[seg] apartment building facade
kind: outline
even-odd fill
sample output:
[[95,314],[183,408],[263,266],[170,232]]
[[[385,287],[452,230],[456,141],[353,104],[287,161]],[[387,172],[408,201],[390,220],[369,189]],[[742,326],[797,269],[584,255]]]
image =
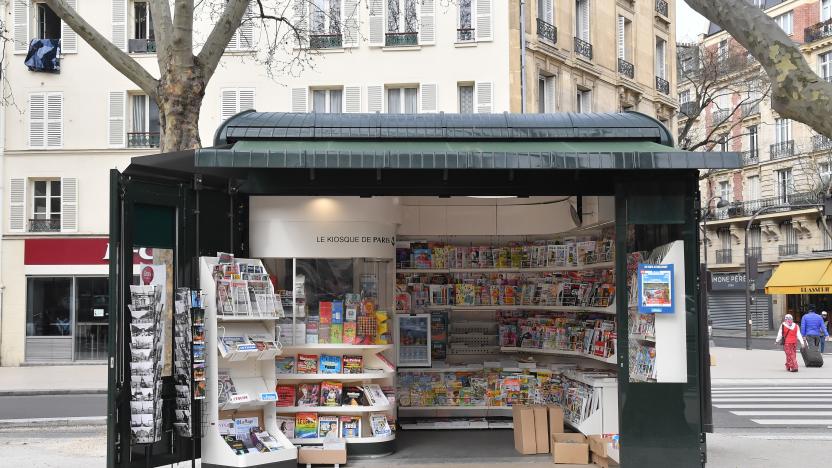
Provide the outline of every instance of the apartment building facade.
[[[769,97],[758,99],[751,93],[760,93],[766,86],[749,89],[744,82],[763,76],[757,63],[725,32],[712,24],[701,45],[707,50],[716,50],[719,57],[744,63],[743,69],[735,73],[725,73],[720,95],[700,113],[691,97],[695,92],[690,81],[679,77],[680,127],[691,115],[696,119],[697,135],[706,135],[715,125],[721,136],[715,144],[725,150],[742,152],[744,164],[742,169],[704,173],[701,182],[704,223],[703,251],[711,277],[710,313],[716,328],[745,328],[745,243],[747,238],[750,261],[758,263],[760,274],[754,285],[753,328],[764,330],[776,326],[787,312],[800,313],[809,301],[829,307],[829,298],[776,295],[766,296],[763,290],[766,280],[783,259],[821,254],[832,249],[832,240],[824,226],[830,225],[817,206],[821,202],[832,173],[830,156],[831,142],[805,125],[781,117],[772,109]],[[808,62],[824,80],[832,81],[832,0],[748,0],[751,5],[763,9],[799,46]],[[690,61],[693,54],[682,56],[683,60]]]
[[[201,110],[199,128],[203,144],[209,145],[220,122],[245,109],[303,112],[480,113],[521,112],[518,96],[527,93],[527,112],[607,112],[631,108],[668,121],[666,108],[674,105],[665,91],[675,85],[673,71],[673,7],[662,0],[617,1],[616,11],[632,19],[627,51],[638,71],[625,85],[616,65],[616,23],[602,0],[543,0],[542,11],[534,1],[527,2],[526,30],[529,71],[524,92],[520,84],[518,64],[521,48],[512,39],[520,26],[520,1],[500,2],[492,0],[285,0],[288,11],[296,12],[294,19],[308,25],[309,34],[285,53],[295,53],[299,48],[311,53],[308,66],[271,77],[257,56],[268,46],[268,37],[253,24],[244,23],[235,35],[207,89]],[[14,44],[6,50],[9,103],[2,112],[2,235],[0,270],[3,288],[0,318],[0,364],[7,366],[41,362],[100,362],[107,353],[108,170],[126,168],[131,157],[158,152],[160,133],[159,109],[139,88],[117,72],[38,0],[11,0],[5,13],[13,20]],[[146,2],[136,0],[68,0],[89,23],[153,74],[158,72],[153,22]],[[23,63],[34,39],[48,46],[60,41],[60,71],[31,69]],[[652,39],[662,32],[666,83],[652,78],[655,49],[634,32]],[[543,41],[536,10],[546,15],[547,23],[561,31],[543,53],[534,49]],[[557,92],[544,91],[544,107],[534,107],[539,76],[556,76]],[[208,33],[212,16],[197,9],[197,36]],[[133,263],[153,263],[153,249],[136,248]],[[621,106],[616,96],[630,89],[635,106]],[[546,72],[539,74],[535,64],[546,62]]]

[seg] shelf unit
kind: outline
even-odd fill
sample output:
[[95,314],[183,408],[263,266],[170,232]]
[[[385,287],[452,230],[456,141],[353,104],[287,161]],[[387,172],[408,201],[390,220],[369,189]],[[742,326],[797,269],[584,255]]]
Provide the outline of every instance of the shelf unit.
[[577,351],[546,349],[531,348],[513,347],[500,347],[501,352],[510,353],[517,353],[540,354],[552,355],[571,356],[589,359],[609,364],[617,364],[617,359],[615,355],[608,357],[597,356]]
[[312,381],[323,381],[327,380],[342,381],[365,381],[377,379],[385,379],[393,377],[396,373],[393,371],[385,371],[381,372],[361,373],[352,374],[334,373],[296,374],[277,374],[277,378],[279,382]]
[[294,352],[304,353],[312,351],[349,351],[356,350],[360,352],[348,354],[360,354],[364,351],[371,351],[380,352],[391,349],[395,346],[392,344],[378,345],[361,345],[339,344],[306,344],[302,345],[290,345],[282,346],[283,355],[290,355]]
[[[395,434],[391,434],[386,436],[364,437],[340,439],[348,444],[371,444],[383,442],[389,442],[395,440]],[[293,438],[289,440],[296,445],[306,445],[323,444],[324,440],[323,438]]]
[[[216,285],[212,275],[213,266],[219,261],[216,257],[201,257],[200,262],[200,286],[204,293],[205,315],[205,354],[206,392],[203,425],[205,429],[201,442],[202,464],[220,467],[245,467],[262,465],[296,467],[297,449],[277,427],[274,402],[260,400],[260,394],[272,392],[275,379],[274,359],[266,360],[249,359],[233,360],[223,358],[216,337],[252,334],[274,336],[274,319],[261,317],[233,317],[232,321],[217,317],[216,298]],[[282,445],[286,448],[276,452],[235,454],[219,433],[217,422],[221,418],[220,411],[231,413],[256,412],[262,427]],[[218,373],[219,368],[228,369],[237,388],[237,396],[247,392],[250,400],[220,407],[218,401],[219,394]],[[259,260],[235,259],[238,263],[262,265]]]
[[594,313],[612,315],[616,314],[614,303],[613,305],[606,307],[559,306],[521,305],[432,305],[424,307],[427,310],[485,310],[489,311],[504,310],[518,310],[541,311],[588,313]]
[[527,272],[532,273],[564,272],[590,270],[607,269],[614,268],[614,262],[601,262],[597,263],[575,266],[537,267],[516,267],[482,268],[444,268],[440,269],[410,268],[396,268],[396,274],[429,273],[439,274],[446,273],[523,273]]
[[392,411],[394,405],[389,405],[365,406],[303,406],[277,407],[277,412],[281,414],[291,414],[303,412],[315,412],[325,414],[357,414]]

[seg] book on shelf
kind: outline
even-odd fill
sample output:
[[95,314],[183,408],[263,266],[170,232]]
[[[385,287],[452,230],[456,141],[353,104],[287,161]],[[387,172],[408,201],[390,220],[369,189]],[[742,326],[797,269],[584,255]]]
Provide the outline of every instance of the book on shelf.
[[246,335],[249,342],[255,345],[257,351],[265,351],[274,350],[278,348],[273,338],[270,338],[264,335],[252,334],[254,335]]
[[341,406],[363,406],[365,401],[363,391],[361,387],[355,386],[347,386],[343,388],[342,395],[342,399]]
[[326,301],[320,301],[319,304],[319,321],[320,325],[327,325],[332,323],[333,303]]
[[295,357],[291,356],[278,356],[275,360],[276,373],[279,375],[282,374],[296,374],[295,361]]
[[289,439],[295,438],[295,416],[276,416],[276,424],[279,430]]
[[325,344],[329,344],[331,341],[331,324],[320,323],[318,330],[318,343]]
[[230,352],[236,352],[239,346],[249,344],[244,336],[222,336],[218,338],[218,344],[224,355]]
[[341,357],[337,356],[329,355],[321,355],[319,361],[320,373],[325,374],[334,374],[341,373],[342,367]]
[[254,443],[251,438],[251,434],[253,430],[260,430],[258,417],[251,417],[247,418],[235,418],[234,425],[235,436],[241,441],[242,441],[247,449],[254,448]]
[[253,430],[251,433],[251,439],[255,448],[260,452],[273,452],[281,450],[283,447],[273,436],[266,431],[261,431]]
[[342,358],[342,369],[344,374],[359,374],[363,372],[363,356],[359,355],[344,355]]
[[331,415],[320,415],[318,418],[318,438],[325,438],[329,433],[333,433],[338,434],[338,417]]
[[370,422],[372,433],[374,437],[379,437],[388,436],[392,434],[391,428],[388,422],[386,414],[381,413],[372,413],[370,416]]
[[295,438],[300,439],[318,438],[318,414],[315,412],[303,412],[295,414]]
[[318,373],[318,355],[298,354],[296,364],[297,368],[297,372],[303,374],[314,374]]
[[330,325],[329,342],[335,344],[341,344],[343,340],[343,336],[344,330],[343,332],[344,324],[342,323],[334,323]]
[[276,388],[277,399],[276,406],[279,407],[288,407],[295,406],[296,402],[296,389],[294,385],[277,385]]
[[339,428],[338,433],[340,437],[345,439],[361,437],[361,417],[353,415],[343,415],[338,418],[339,420],[338,424]]
[[235,433],[234,426],[234,419],[218,419],[217,422],[217,429],[219,434],[225,436],[223,435],[233,434]]
[[344,301],[332,301],[332,317],[331,324],[343,324],[344,320]]
[[318,344],[319,322],[319,316],[308,316],[306,323],[306,344]]
[[319,406],[320,398],[320,385],[316,383],[304,383],[297,386],[297,406],[302,407],[312,407]]
[[362,386],[364,394],[369,406],[383,406],[389,404],[388,400],[381,388],[378,384],[366,384]]
[[234,452],[237,455],[243,455],[249,453],[243,441],[239,440],[235,435],[231,434],[223,435],[223,438],[228,445]]
[[340,406],[342,401],[342,397],[343,383],[332,381],[325,381],[321,383],[320,391],[321,397],[320,402],[321,406]]
[[345,344],[354,344],[356,338],[357,322],[353,321],[343,323],[343,331],[342,342]]
[[236,389],[229,369],[220,368],[218,371],[218,397],[217,402],[221,405],[227,402],[231,394],[236,394]]

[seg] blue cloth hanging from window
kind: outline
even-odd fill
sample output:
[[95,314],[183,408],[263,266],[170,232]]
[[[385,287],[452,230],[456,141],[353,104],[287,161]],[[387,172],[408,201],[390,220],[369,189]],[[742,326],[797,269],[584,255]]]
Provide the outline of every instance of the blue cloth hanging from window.
[[30,71],[36,71],[56,73],[60,72],[60,39],[33,39],[30,44],[28,52],[24,63],[28,67]]

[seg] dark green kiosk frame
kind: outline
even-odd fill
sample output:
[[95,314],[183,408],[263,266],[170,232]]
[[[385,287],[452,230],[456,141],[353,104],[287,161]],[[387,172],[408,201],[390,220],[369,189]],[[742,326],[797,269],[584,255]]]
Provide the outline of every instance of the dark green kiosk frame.
[[[159,466],[200,457],[199,440],[182,439],[170,431],[174,394],[171,381],[163,389],[166,433],[161,442],[147,446],[130,446],[128,299],[134,246],[174,249],[175,287],[198,287],[198,257],[225,251],[248,257],[248,201],[250,196],[439,196],[501,195],[532,196],[614,196],[616,201],[616,290],[626,291],[626,252],[633,240],[641,249],[680,239],[685,244],[687,383],[629,383],[627,333],[618,336],[619,376],[619,431],[621,435],[621,464],[625,467],[702,467],[706,459],[705,442],[706,422],[710,420],[707,327],[700,296],[699,246],[699,170],[740,167],[738,153],[689,153],[674,149],[672,136],[659,122],[642,114],[540,114],[426,115],[257,113],[250,110],[230,118],[218,129],[212,148],[134,158],[125,172],[111,171],[110,218],[110,300],[107,468]],[[627,301],[617,300],[618,330],[628,330]],[[200,414],[194,412],[195,427],[199,427]]]

